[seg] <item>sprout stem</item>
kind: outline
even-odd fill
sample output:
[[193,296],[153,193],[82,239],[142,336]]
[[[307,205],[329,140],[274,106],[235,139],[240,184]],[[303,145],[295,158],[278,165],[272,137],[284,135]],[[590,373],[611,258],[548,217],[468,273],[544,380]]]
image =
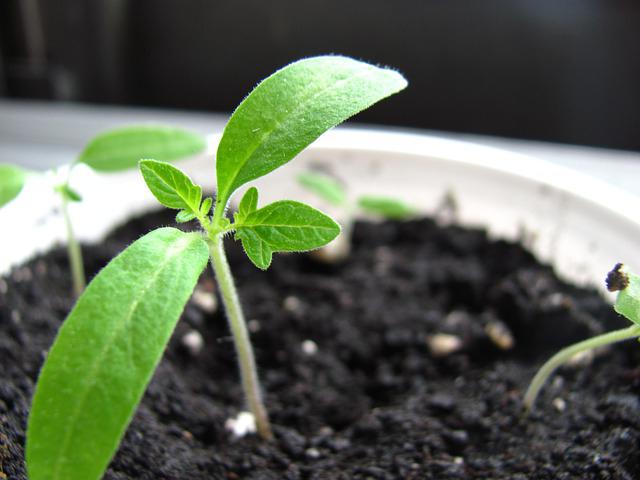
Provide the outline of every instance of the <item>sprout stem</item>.
[[72,277],[74,295],[78,297],[81,295],[86,285],[85,275],[82,254],[80,246],[75,237],[68,209],[68,200],[64,194],[61,194],[62,202],[62,208],[67,234],[67,244],[68,256]]
[[218,282],[237,353],[242,383],[248,406],[255,419],[258,433],[264,440],[271,440],[273,436],[267,412],[262,401],[253,351],[239,299],[224,249],[222,235],[214,235],[209,247],[211,264]]
[[640,336],[640,325],[634,325],[630,327],[602,334],[574,344],[564,348],[550,358],[538,371],[531,382],[524,398],[524,403],[527,414],[531,411],[540,390],[547,380],[550,375],[560,366],[566,362],[577,353]]

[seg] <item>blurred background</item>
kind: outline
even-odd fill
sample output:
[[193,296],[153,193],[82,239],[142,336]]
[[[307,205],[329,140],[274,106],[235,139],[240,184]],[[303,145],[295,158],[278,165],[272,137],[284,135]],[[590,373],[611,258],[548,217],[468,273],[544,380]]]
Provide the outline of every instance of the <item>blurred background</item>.
[[466,0],[368,0],[364,1],[254,0],[3,0],[0,5],[0,96],[8,98],[139,106],[228,113],[261,78],[288,62],[307,55],[339,53],[400,69],[411,82],[410,88],[391,102],[384,102],[359,117],[358,121],[624,149],[640,150],[640,3],[636,0]]

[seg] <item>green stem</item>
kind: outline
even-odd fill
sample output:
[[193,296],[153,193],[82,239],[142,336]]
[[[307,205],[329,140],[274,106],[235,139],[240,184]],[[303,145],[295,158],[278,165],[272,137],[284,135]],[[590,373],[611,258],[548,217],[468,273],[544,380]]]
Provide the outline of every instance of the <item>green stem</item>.
[[210,246],[210,259],[221,293],[231,331],[233,336],[238,359],[242,383],[249,409],[254,416],[258,433],[264,440],[271,440],[273,436],[267,412],[262,401],[253,351],[239,299],[223,246],[222,235],[218,234],[213,237]]
[[226,203],[220,202],[221,198],[216,198],[213,210],[213,214],[210,225],[215,226],[220,226],[225,212]]
[[69,262],[72,276],[73,286],[73,290],[76,297],[79,297],[82,293],[86,285],[82,254],[80,246],[75,237],[68,209],[68,201],[64,194],[61,194],[62,200],[62,210],[66,227],[67,237],[67,246]]
[[524,404],[527,412],[531,411],[540,390],[547,380],[550,375],[560,366],[566,362],[577,353],[640,336],[640,326],[635,324],[630,327],[606,333],[574,344],[564,348],[550,358],[538,371],[531,382],[524,398]]

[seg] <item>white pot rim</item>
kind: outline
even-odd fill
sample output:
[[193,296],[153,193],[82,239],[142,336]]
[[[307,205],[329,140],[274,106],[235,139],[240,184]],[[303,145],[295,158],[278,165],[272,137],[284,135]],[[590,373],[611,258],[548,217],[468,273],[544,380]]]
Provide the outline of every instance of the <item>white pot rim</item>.
[[[556,254],[573,250],[571,242],[580,242],[580,235],[600,236],[606,253],[598,257],[596,264],[586,269],[581,259],[559,269],[572,279],[594,283],[606,273],[616,235],[626,237],[621,260],[640,268],[640,256],[633,247],[640,241],[640,198],[592,177],[552,163],[502,149],[425,134],[375,128],[337,128],[325,134],[299,155],[300,159],[256,182],[265,192],[263,201],[291,196],[305,196],[295,185],[294,175],[320,159],[335,164],[336,170],[347,172],[341,177],[353,183],[354,191],[375,188],[384,190],[386,180],[399,183],[385,193],[402,195],[406,193],[415,201],[419,201],[425,212],[433,213],[435,200],[450,186],[461,182],[458,193],[463,200],[466,195],[477,195],[477,209],[462,215],[460,224],[477,225],[487,220],[489,233],[499,237],[516,238],[515,221],[546,236],[533,251],[544,261],[550,261],[557,267]],[[132,214],[137,214],[157,204],[142,181],[137,170],[101,176],[87,169],[77,168],[77,188],[86,200],[74,206],[72,212],[78,237],[85,242],[98,242],[115,226],[123,222]],[[0,224],[8,234],[0,236],[0,251],[5,252],[0,259],[0,275],[36,255],[64,242],[64,225],[57,215],[29,219],[22,214],[37,205],[45,206],[57,203],[57,199],[41,180],[27,183],[20,196],[0,211]],[[206,188],[214,188],[215,174],[213,157],[220,135],[211,135],[208,154],[180,163],[182,167]],[[501,203],[511,209],[511,196],[484,201],[503,187],[512,189],[510,195],[521,196],[521,206],[536,205],[539,211],[496,215]],[[382,174],[373,181],[367,177],[375,162],[383,162]],[[561,209],[563,217],[548,228],[544,227],[545,216],[553,217]],[[578,256],[589,256],[591,246],[575,249]],[[483,219],[482,206],[486,211],[487,205],[493,209],[491,219]],[[416,170],[416,175],[401,176],[404,166]],[[557,235],[570,238],[558,247]],[[565,234],[563,221],[569,225],[570,235]],[[395,162],[386,161],[390,156]]]
[[[466,165],[508,173],[512,176],[535,181],[589,201],[627,219],[631,222],[640,225],[640,197],[592,176],[545,160],[499,148],[428,134],[387,130],[376,128],[338,128],[322,136],[312,144],[313,148],[328,150],[363,151],[383,152],[435,157]],[[220,135],[214,135],[211,142],[216,145]]]

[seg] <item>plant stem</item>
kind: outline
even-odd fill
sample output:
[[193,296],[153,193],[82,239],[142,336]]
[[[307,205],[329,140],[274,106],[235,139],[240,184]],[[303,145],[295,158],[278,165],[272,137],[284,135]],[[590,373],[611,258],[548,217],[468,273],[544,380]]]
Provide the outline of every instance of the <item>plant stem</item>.
[[262,401],[253,351],[239,299],[224,249],[222,235],[218,234],[214,236],[210,245],[210,254],[211,264],[218,282],[237,353],[242,383],[249,409],[254,416],[258,433],[264,440],[271,440],[273,436],[267,412]]
[[524,398],[524,403],[527,413],[532,409],[535,401],[541,388],[545,383],[550,375],[560,366],[566,362],[577,353],[640,336],[640,325],[633,325],[630,327],[602,334],[574,344],[564,348],[550,358],[538,371],[531,382]]
[[61,194],[62,202],[62,208],[67,234],[67,243],[68,257],[72,276],[73,286],[73,291],[76,297],[80,296],[85,288],[86,284],[82,254],[80,246],[75,237],[68,209],[68,200],[64,194]]

